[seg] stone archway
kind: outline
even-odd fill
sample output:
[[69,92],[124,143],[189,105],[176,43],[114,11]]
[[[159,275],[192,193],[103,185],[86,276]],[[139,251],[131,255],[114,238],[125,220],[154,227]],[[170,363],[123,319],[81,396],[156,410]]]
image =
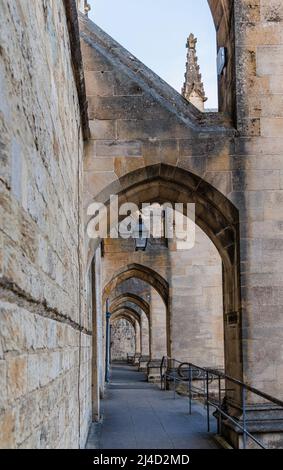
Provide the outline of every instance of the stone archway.
[[[121,202],[130,201],[138,205],[144,202],[172,203],[179,202],[196,204],[196,223],[207,235],[215,245],[221,257],[223,265],[224,330],[225,340],[225,358],[226,372],[230,375],[239,379],[242,379],[242,359],[241,310],[239,256],[239,216],[238,211],[228,198],[207,182],[191,172],[164,164],[157,164],[137,170],[120,178],[119,182],[112,183],[99,194],[96,200],[107,205],[111,194],[118,194]],[[167,281],[163,282],[153,277],[153,279],[168,308],[170,304]],[[118,274],[123,279],[131,277],[135,271],[134,267],[127,267]],[[149,275],[143,268],[137,270],[139,278]],[[113,277],[107,289],[114,289],[117,278]],[[92,240],[90,244],[90,250],[92,253],[96,243]],[[168,314],[168,331],[171,331],[171,319]],[[167,351],[171,351],[171,345],[169,340]]]
[[135,323],[133,322],[138,321],[136,322],[140,323],[140,317],[138,313],[132,308],[124,305],[123,307],[122,305],[112,310],[111,315],[111,321],[114,321],[118,316],[123,314],[130,318],[131,322]]
[[[111,315],[110,326],[110,360],[113,361],[113,355],[115,359],[126,360],[126,353],[135,354],[139,353],[140,347],[140,320],[138,315],[133,311],[121,307],[121,308],[116,310],[116,312]],[[125,320],[125,322],[121,322],[121,320]],[[123,356],[122,358],[121,353]]]
[[150,330],[150,306],[141,296],[128,292],[117,295],[110,304],[110,312],[114,311],[117,307],[127,307],[131,304],[140,310],[140,339],[141,343],[140,347],[142,355],[147,356],[150,354],[149,334]]
[[160,275],[155,271],[145,266],[137,264],[131,264],[126,266],[121,269],[116,273],[104,288],[103,293],[103,301],[105,302],[110,293],[115,287],[123,282],[128,279],[135,277],[144,281],[151,285],[155,288],[162,298],[165,304],[168,305],[169,291],[169,287],[167,281]]
[[111,303],[110,307],[110,311],[115,310],[115,308],[121,305],[123,305],[127,303],[132,303],[143,310],[147,317],[149,317],[150,311],[150,307],[148,303],[141,297],[135,294],[128,292],[124,294],[121,294],[114,299]]
[[[153,288],[162,300],[165,307],[164,328],[164,334],[166,334],[166,352],[169,356],[171,352],[170,327],[170,314],[169,291],[169,287],[168,283],[160,274],[146,266],[141,265],[133,263],[135,264],[126,265],[114,274],[112,278],[106,285],[103,290],[103,302],[105,305],[106,300],[114,289],[125,281],[134,278],[143,281]],[[141,305],[143,304],[149,314],[150,310],[148,305],[143,301]],[[148,315],[148,318],[151,324],[153,320],[152,316]],[[150,339],[150,345],[152,348],[152,339]]]

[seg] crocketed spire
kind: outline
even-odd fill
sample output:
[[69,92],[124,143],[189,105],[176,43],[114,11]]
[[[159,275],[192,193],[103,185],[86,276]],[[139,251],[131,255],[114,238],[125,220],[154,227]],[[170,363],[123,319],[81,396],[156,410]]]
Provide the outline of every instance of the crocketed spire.
[[195,38],[193,34],[190,34],[186,46],[188,50],[187,54],[187,58],[185,78],[185,82],[182,90],[182,94],[187,101],[191,102],[195,106],[201,111],[204,112],[204,103],[207,99],[205,95],[205,92],[201,74],[200,73],[200,68],[198,64],[198,58],[196,54],[196,48],[197,38]]

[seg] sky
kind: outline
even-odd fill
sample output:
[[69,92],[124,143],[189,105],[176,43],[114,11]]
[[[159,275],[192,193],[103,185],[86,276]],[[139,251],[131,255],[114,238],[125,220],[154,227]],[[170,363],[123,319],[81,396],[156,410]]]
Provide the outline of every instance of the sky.
[[205,104],[206,108],[217,108],[216,42],[216,35],[212,17],[206,0],[89,0],[88,2],[91,6],[90,18],[117,41],[178,91],[180,92],[184,81],[186,58],[186,40],[191,32],[198,38],[197,51],[206,94],[208,100]]

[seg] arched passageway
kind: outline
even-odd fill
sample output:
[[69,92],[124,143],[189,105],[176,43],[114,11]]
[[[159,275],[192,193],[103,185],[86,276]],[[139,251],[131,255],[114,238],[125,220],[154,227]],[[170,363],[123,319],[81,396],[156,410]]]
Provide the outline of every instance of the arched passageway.
[[141,297],[135,294],[128,292],[127,293],[121,294],[115,298],[112,302],[110,306],[110,311],[114,310],[115,308],[128,302],[134,304],[138,307],[143,310],[147,317],[149,317],[150,311],[150,307],[148,303]]
[[[170,336],[170,332],[168,328],[169,322],[169,287],[167,281],[159,274],[155,271],[145,266],[135,263],[125,266],[112,276],[111,280],[105,286],[103,292],[103,302],[106,303],[106,299],[110,296],[113,290],[127,281],[135,279],[147,284],[150,289],[150,304],[143,299],[140,300],[136,294],[132,294],[127,298],[136,304],[138,302],[139,306],[143,308],[149,322],[149,351],[152,359],[161,359],[164,354],[169,354]],[[125,294],[123,294],[113,299],[112,306],[116,304],[116,308],[122,308],[118,305],[120,300],[125,298]]]
[[[97,196],[97,200],[107,205],[111,194],[119,194],[120,204],[126,201],[131,201],[139,206],[145,202],[170,203],[183,202],[186,209],[186,203],[195,203],[195,219],[196,223],[210,239],[216,247],[222,260],[223,270],[224,333],[225,341],[225,364],[226,372],[233,377],[242,378],[241,322],[241,304],[239,282],[239,226],[238,211],[228,199],[211,185],[192,173],[166,164],[160,164],[140,169],[120,178],[119,182],[111,184]],[[149,268],[129,266],[124,268],[112,279],[104,290],[104,301],[109,293],[116,285],[118,278],[120,282],[135,275],[141,279],[146,279],[155,284],[156,289],[161,295],[167,307],[167,311],[170,311],[170,300],[168,283],[152,273]],[[172,315],[167,315],[169,337],[168,346],[168,352],[172,351],[171,325]],[[96,242],[92,241],[89,249],[93,250]]]
[[125,309],[118,310],[111,315],[110,332],[110,358],[111,362],[116,361],[126,361],[128,355],[134,355],[140,348],[140,327],[139,318],[135,318],[132,312],[128,311],[125,307]]
[[114,318],[114,312],[120,309],[126,309],[128,313],[132,312],[136,322],[137,320],[137,314],[138,316],[139,325],[140,331],[140,344],[138,350],[136,347],[136,355],[141,354],[141,356],[149,356],[150,352],[149,336],[150,324],[150,305],[142,297],[135,294],[128,292],[127,292],[117,295],[111,303],[109,309],[111,313],[111,319]]

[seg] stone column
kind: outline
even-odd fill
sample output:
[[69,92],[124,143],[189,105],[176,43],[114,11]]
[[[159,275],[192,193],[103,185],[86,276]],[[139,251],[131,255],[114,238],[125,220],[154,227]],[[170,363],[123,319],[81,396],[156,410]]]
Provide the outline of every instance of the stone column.
[[151,360],[160,359],[167,354],[167,350],[166,313],[166,308],[161,298],[157,292],[153,288],[151,291],[151,299],[150,304],[151,308],[150,321],[150,354]]
[[135,322],[135,354],[140,354],[141,352],[141,330],[139,322],[136,319]]
[[[283,140],[282,136],[283,122],[283,47],[282,43],[283,17],[282,2],[274,0],[252,0],[248,2],[243,0],[235,3],[236,73],[236,95],[238,136],[235,155],[231,157],[231,166],[233,170],[233,191],[230,198],[240,210],[242,316],[244,381],[261,390],[282,400],[283,396],[283,297],[282,293],[283,281],[283,163],[282,156]],[[283,425],[275,421],[273,417],[282,418],[282,414],[268,403],[262,404],[262,400],[255,395],[249,395],[249,428],[259,433],[257,437],[272,446],[283,447]],[[241,447],[241,439],[235,440],[233,445]]]
[[143,311],[141,314],[141,354],[144,356],[149,356],[150,352],[149,351],[149,321],[145,313]]

